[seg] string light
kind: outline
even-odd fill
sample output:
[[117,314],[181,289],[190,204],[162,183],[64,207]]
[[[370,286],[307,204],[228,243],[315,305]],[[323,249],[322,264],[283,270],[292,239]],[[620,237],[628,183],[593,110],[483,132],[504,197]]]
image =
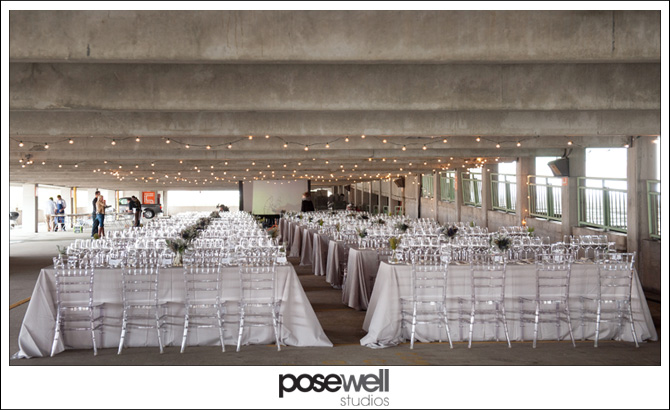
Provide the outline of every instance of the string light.
[[404,145],[403,144],[402,151],[406,151],[406,146]]
[[248,138],[249,140],[253,140],[253,136],[251,135],[249,135]]
[[189,143],[188,145],[187,143],[185,146],[186,149],[189,149],[190,147]]
[[24,144],[21,140],[18,145],[20,146],[18,147],[23,147],[24,145]]
[[287,148],[288,146],[289,145],[285,142],[284,141],[283,148]]
[[266,135],[265,138],[268,139],[271,137],[268,135]]
[[209,146],[208,144],[206,147],[207,150],[210,150],[211,148],[210,144]]
[[45,149],[49,149],[49,144],[47,143],[45,143],[44,146]]
[[571,146],[572,144],[573,146],[573,142],[572,141],[568,141],[567,145]]
[[496,148],[500,148],[501,147],[499,143],[496,143]]
[[360,136],[362,137],[360,138],[365,139],[366,136],[364,134]]
[[140,142],[140,137],[136,137],[135,141],[138,142]]
[[113,139],[111,143],[111,145],[115,146],[116,145],[116,141]]
[[345,142],[349,142],[349,137],[345,137]]
[[446,139],[447,138],[443,139],[443,143],[445,143],[445,144],[449,141]]
[[521,142],[517,142],[516,146],[519,147],[521,147]]
[[232,149],[232,147],[233,147],[231,143],[229,143],[227,147],[228,149]]
[[479,138],[478,136],[476,139],[476,142],[480,142],[481,140],[480,136]]
[[304,148],[305,151],[309,151],[309,148],[306,144]]
[[70,138],[69,140],[69,144],[73,144],[74,142],[74,140]]
[[166,144],[170,144],[170,140],[168,137],[166,140]]
[[331,148],[330,147],[329,143],[326,143],[325,147],[327,148]]
[[424,144],[422,148],[424,151],[427,150],[427,146],[425,145]]

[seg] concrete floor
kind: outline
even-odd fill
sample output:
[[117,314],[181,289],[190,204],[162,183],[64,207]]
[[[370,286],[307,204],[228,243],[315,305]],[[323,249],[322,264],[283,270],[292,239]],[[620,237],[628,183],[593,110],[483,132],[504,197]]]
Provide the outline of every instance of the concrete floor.
[[[324,278],[312,275],[309,268],[296,266],[300,280],[326,334],[334,344],[334,348],[283,347],[281,353],[272,345],[246,346],[237,354],[232,346],[223,354],[218,346],[188,348],[184,354],[179,354],[179,347],[167,347],[163,355],[158,354],[157,348],[127,348],[119,357],[114,349],[102,349],[95,358],[90,350],[68,350],[52,358],[10,360],[11,366],[128,365],[268,365],[276,366],[295,365],[368,365],[372,366],[405,365],[593,365],[661,365],[661,342],[643,343],[637,350],[632,343],[614,342],[602,342],[596,350],[590,342],[578,342],[577,348],[572,348],[569,342],[542,341],[535,350],[530,342],[514,343],[509,350],[504,343],[486,342],[474,343],[470,350],[465,343],[456,343],[451,350],[446,343],[417,344],[412,351],[407,344],[385,349],[371,349],[360,345],[359,341],[366,334],[361,328],[365,313],[346,308],[340,301],[342,292],[331,288]],[[57,251],[56,245],[66,245],[77,238],[84,238],[88,235],[65,232],[30,234],[13,231],[10,237],[10,269],[9,284],[11,305],[30,297],[40,269],[50,264]],[[10,309],[9,356],[18,351],[18,334],[28,303]],[[649,300],[649,305],[660,338],[660,304]],[[292,260],[295,266],[298,260]]]

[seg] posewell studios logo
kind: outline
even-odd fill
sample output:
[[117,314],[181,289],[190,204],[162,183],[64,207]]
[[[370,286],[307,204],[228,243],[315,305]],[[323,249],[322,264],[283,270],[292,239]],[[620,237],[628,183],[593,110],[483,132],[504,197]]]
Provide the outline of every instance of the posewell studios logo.
[[[389,406],[389,397],[367,393],[389,393],[389,369],[380,369],[378,374],[361,374],[357,375],[331,374],[326,375],[320,374],[303,374],[296,376],[292,374],[279,374],[279,398],[283,398],[288,394],[295,394],[295,391],[305,393],[335,393],[342,392],[348,394],[340,398],[340,406],[360,406],[364,407]],[[348,393],[364,393],[364,396],[358,395],[353,396]]]

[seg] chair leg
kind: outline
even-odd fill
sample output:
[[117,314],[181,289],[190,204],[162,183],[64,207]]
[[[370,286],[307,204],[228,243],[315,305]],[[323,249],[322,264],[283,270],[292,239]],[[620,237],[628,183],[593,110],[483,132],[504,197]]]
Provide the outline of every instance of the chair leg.
[[537,342],[538,333],[539,321],[540,308],[539,301],[536,301],[535,317],[534,324],[533,349],[534,348],[536,348]]
[[188,305],[186,308],[186,312],[184,322],[184,328],[182,340],[180,353],[183,353],[185,349],[187,340],[189,325],[189,318]]
[[55,331],[50,355],[52,358],[55,354],[55,351],[60,337],[61,319],[61,315],[60,310],[57,315],[55,328],[54,333]]
[[117,354],[121,354],[123,348],[125,336],[127,328],[127,311],[124,307],[122,326],[120,339],[119,344],[119,346]]
[[237,350],[235,351],[239,352],[240,350],[241,343],[243,334],[244,324],[244,308],[240,306],[240,315],[239,328],[237,344]]
[[556,338],[557,336],[557,341],[561,341],[561,331],[560,333],[561,328],[560,323],[561,323],[560,304],[556,302],[555,306],[556,312],[556,329],[557,333]]
[[631,303],[628,303],[628,308],[629,318],[631,329],[632,334],[636,347],[639,348],[639,345],[635,329],[633,313]]
[[92,340],[92,341],[94,356],[97,356],[97,344],[95,335],[94,316],[93,308],[89,306],[89,322]]
[[520,310],[520,318],[519,322],[520,332],[520,341],[524,343],[524,323],[525,319],[524,306],[524,302],[523,298],[519,298]]
[[508,329],[506,317],[505,307],[504,300],[502,303],[502,312],[503,326],[508,346],[508,348],[511,348],[511,341],[510,341]]
[[411,330],[410,345],[410,349],[413,349],[414,345],[415,338],[416,324],[416,320],[417,310],[416,301],[414,301],[413,304],[412,325]]
[[155,309],[155,318],[157,335],[159,347],[160,354],[164,354],[164,350],[162,340],[161,331],[160,316],[158,311],[159,307],[157,306]]
[[475,313],[475,304],[473,299],[472,304],[470,319],[469,338],[468,344],[468,348],[471,348],[472,342]]
[[595,336],[594,347],[598,347],[598,343],[600,331],[601,317],[601,300],[597,300],[597,306],[596,327],[596,331]]
[[576,347],[575,338],[574,338],[572,326],[570,309],[569,304],[566,299],[565,307],[565,311],[567,319],[567,323],[569,328],[569,333],[571,341],[573,345],[573,347]]
[[277,319],[278,313],[273,305],[272,310],[273,330],[274,330],[277,348],[278,352],[279,351],[281,350],[280,341],[280,337],[278,327],[278,317]]
[[453,349],[453,345],[449,327],[447,314],[446,307],[447,306],[443,306],[442,309],[443,310],[442,314],[445,324],[445,328],[450,347],[452,349]]
[[224,329],[224,321],[223,316],[221,312],[222,308],[221,306],[217,306],[217,316],[219,329],[221,346],[222,348],[222,352],[225,352]]
[[581,340],[585,342],[585,333],[584,314],[584,305],[585,301],[583,297],[580,297],[581,304],[580,315],[581,322],[580,323],[581,331],[582,335]]

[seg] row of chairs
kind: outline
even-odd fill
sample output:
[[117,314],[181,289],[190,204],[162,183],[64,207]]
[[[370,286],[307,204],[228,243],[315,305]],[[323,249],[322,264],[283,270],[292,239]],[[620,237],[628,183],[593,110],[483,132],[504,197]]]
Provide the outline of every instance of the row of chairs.
[[[66,256],[54,258],[57,302],[57,315],[51,357],[54,354],[64,331],[90,331],[94,355],[97,355],[98,342],[95,332],[102,334],[104,322],[104,304],[96,302],[94,292],[95,264],[85,257],[70,258]],[[163,333],[169,324],[168,304],[159,300],[159,284],[163,265],[155,263],[149,263],[144,259],[129,260],[129,256],[125,256],[121,264],[123,312],[118,354],[122,353],[127,335],[134,329],[152,329],[156,331],[160,353],[164,352]],[[194,251],[184,256],[184,268],[185,309],[181,353],[186,349],[189,331],[196,328],[218,328],[222,351],[225,351],[224,328],[226,315],[236,313],[229,312],[222,297],[222,283],[221,263],[207,253]],[[237,339],[237,350],[239,352],[245,330],[251,327],[269,326],[273,328],[277,349],[281,350],[281,298],[276,295],[277,273],[274,258],[269,257],[260,264],[239,266],[239,331]]]
[[[628,321],[636,347],[639,347],[634,322],[631,300],[633,277],[634,253],[614,253],[598,261],[598,284],[596,298],[582,297],[581,321],[583,341],[585,323],[590,322],[596,325],[594,346],[597,347],[602,323],[617,322],[617,337],[623,330],[623,322]],[[533,325],[533,347],[536,348],[540,323],[556,324],[557,338],[561,338],[561,324],[567,324],[571,341],[575,345],[569,301],[569,292],[572,260],[562,254],[547,254],[540,257],[536,262],[535,296],[531,298],[519,298],[520,307],[519,316],[522,337],[525,322]],[[471,294],[469,299],[458,298],[458,322],[460,327],[469,325],[468,348],[472,345],[474,323],[495,324],[497,340],[499,327],[503,326],[506,343],[511,347],[505,305],[506,260],[499,255],[474,255],[470,263],[471,272],[470,283]],[[414,347],[417,325],[436,326],[441,339],[443,326],[452,349],[453,345],[449,325],[449,312],[447,308],[447,278],[449,265],[445,263],[428,265],[414,262],[412,264],[410,295],[401,298],[401,324],[404,334],[409,334],[410,348]],[[594,305],[594,309],[585,308],[586,304]]]

